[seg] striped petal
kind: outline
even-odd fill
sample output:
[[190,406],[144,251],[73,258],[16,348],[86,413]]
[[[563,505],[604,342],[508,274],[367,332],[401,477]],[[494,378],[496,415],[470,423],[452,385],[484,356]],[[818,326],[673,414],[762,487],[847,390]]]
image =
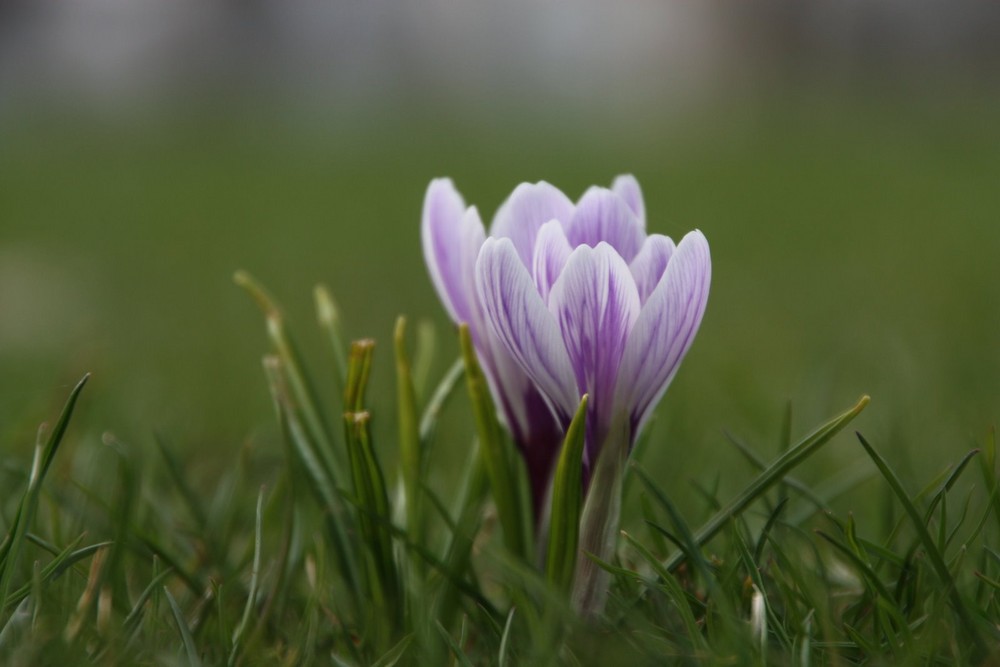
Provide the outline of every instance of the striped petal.
[[473,281],[475,261],[485,238],[484,227],[475,208],[466,209],[463,200],[450,179],[435,179],[429,186],[424,203],[421,232],[424,255],[434,286],[453,321],[474,324],[476,319]]
[[564,267],[572,251],[571,247],[567,239],[561,223],[557,220],[551,220],[540,228],[535,245],[532,271],[536,287],[543,300],[548,303],[550,291]]
[[557,188],[545,182],[539,182],[534,184],[522,183],[513,192],[496,213],[490,231],[491,237],[511,239],[523,264],[530,269],[533,260],[535,240],[541,227],[546,223],[554,219],[566,223],[571,219],[574,209],[572,201]]
[[593,453],[595,448],[601,446],[615,400],[616,381],[629,334],[640,312],[640,302],[635,283],[626,263],[608,243],[599,243],[596,248],[581,245],[573,251],[550,295],[549,309],[556,319],[575,374],[579,395],[589,393],[593,419],[588,420],[588,433],[594,436],[588,440],[588,452]]
[[627,262],[631,262],[639,251],[645,238],[645,232],[629,205],[619,196],[607,189],[592,187],[582,197],[566,230],[568,240],[572,246],[586,245],[594,248],[602,241],[611,245]]
[[475,283],[486,324],[492,335],[496,337],[548,400],[554,411],[568,422],[579,400],[572,366],[555,319],[548,311],[511,239],[490,239],[483,244],[476,266]]
[[628,266],[636,282],[641,303],[645,303],[659,282],[675,249],[673,241],[668,237],[656,233],[648,236],[639,252]]
[[611,190],[625,201],[632,210],[642,227],[645,228],[646,224],[646,218],[644,200],[640,187],[636,179],[630,174],[624,174],[617,177],[612,184]]
[[700,231],[692,231],[681,240],[673,254],[661,279],[643,307],[628,339],[622,360],[616,395],[623,406],[629,409],[634,439],[673,378],[698,329],[706,307],[711,277],[711,260],[707,241]]

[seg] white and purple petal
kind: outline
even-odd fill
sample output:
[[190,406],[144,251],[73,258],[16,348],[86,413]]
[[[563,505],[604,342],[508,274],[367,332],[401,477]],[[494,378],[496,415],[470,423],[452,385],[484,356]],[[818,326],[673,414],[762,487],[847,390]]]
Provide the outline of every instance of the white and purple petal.
[[626,263],[609,244],[601,242],[594,248],[585,245],[575,248],[550,294],[549,309],[556,319],[575,374],[579,395],[589,393],[592,409],[587,431],[594,436],[588,439],[588,453],[592,456],[602,443],[615,401],[615,392],[619,368],[630,332],[640,312],[640,302],[635,283]]
[[575,410],[579,399],[572,365],[555,319],[548,311],[514,245],[510,239],[490,239],[483,244],[476,266],[475,283],[486,325],[548,400],[556,413],[567,422]]
[[675,249],[675,245],[670,238],[659,234],[651,234],[647,238],[639,252],[628,266],[636,282],[641,303],[645,303],[658,284]]
[[532,271],[535,284],[541,297],[547,304],[552,286],[560,275],[573,249],[567,239],[561,222],[552,219],[540,228],[535,244]]
[[711,259],[707,241],[701,232],[696,230],[687,234],[677,246],[659,283],[643,306],[627,342],[621,364],[616,393],[620,409],[628,409],[632,425],[632,437],[635,437],[673,378],[698,329],[705,310],[711,281]]
[[646,217],[644,201],[640,186],[635,178],[630,173],[617,176],[612,185],[611,190],[625,201],[632,210],[642,227],[645,228],[646,224]]
[[641,248],[646,235],[635,214],[623,198],[607,189],[592,187],[581,198],[566,229],[567,238],[572,246],[586,245],[595,248],[601,241],[610,244],[626,262],[631,262]]
[[472,287],[475,261],[485,237],[484,227],[475,208],[466,209],[463,199],[449,179],[434,179],[428,188],[424,202],[421,233],[425,260],[433,282],[443,303],[454,321],[472,323],[475,318],[475,293]]
[[491,225],[490,236],[497,238],[510,238],[523,264],[531,270],[535,241],[540,228],[546,223],[554,219],[566,223],[572,218],[574,210],[573,202],[559,189],[544,181],[532,184],[526,183],[520,184],[498,210]]

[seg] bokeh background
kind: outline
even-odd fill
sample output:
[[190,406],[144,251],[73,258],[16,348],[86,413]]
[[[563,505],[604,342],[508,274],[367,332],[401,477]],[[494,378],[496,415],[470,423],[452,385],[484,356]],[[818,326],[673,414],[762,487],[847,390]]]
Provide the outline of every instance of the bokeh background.
[[[381,447],[390,458],[394,419],[388,338],[398,313],[435,324],[439,341],[432,379],[456,356],[457,345],[422,264],[418,227],[423,193],[430,178],[447,175],[488,217],[519,181],[549,180],[575,198],[588,186],[632,171],[646,191],[650,230],[678,237],[691,228],[703,229],[713,247],[713,295],[698,339],[662,406],[645,459],[661,478],[688,494],[690,481],[736,483],[747,471],[721,434],[727,428],[769,455],[777,450],[784,407],[791,401],[796,435],[869,393],[874,402],[857,425],[905,471],[929,475],[981,440],[1000,414],[1000,8],[996,3],[860,0],[679,3],[660,2],[505,3],[218,0],[7,0],[0,3],[0,433],[4,456],[27,456],[38,422],[53,418],[70,385],[86,370],[94,373],[80,418],[76,448],[109,430],[141,450],[160,432],[207,472],[228,465],[242,448],[281,452],[259,360],[266,347],[261,316],[231,279],[234,269],[249,269],[280,299],[319,376],[331,366],[312,314],[311,287],[327,282],[340,304],[348,335],[381,341],[373,403]],[[816,482],[861,460],[860,448],[845,436],[803,475]],[[461,452],[469,434],[460,395],[450,413],[443,451]]]

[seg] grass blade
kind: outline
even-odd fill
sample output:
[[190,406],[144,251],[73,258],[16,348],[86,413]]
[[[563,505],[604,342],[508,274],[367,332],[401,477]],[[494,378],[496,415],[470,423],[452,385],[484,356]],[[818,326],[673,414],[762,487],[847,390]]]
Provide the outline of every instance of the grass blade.
[[511,633],[516,607],[512,607],[508,613],[502,634],[498,654],[498,658],[497,663],[498,667],[506,667],[509,655],[509,646]]
[[[757,477],[735,498],[728,503],[694,533],[693,538],[697,545],[702,546],[710,540],[735,517],[744,511],[747,507],[787,474],[791,470],[803,462],[836,435],[866,407],[870,401],[869,396],[863,396],[854,407],[819,427],[789,449]],[[666,568],[672,572],[684,559],[684,553],[679,551],[665,561]]]
[[480,446],[504,535],[504,542],[511,552],[527,560],[530,556],[526,535],[525,514],[520,506],[521,493],[514,477],[514,467],[498,422],[494,405],[486,380],[479,365],[467,324],[459,327],[460,344],[465,365],[468,390],[471,399]]
[[411,644],[414,637],[412,634],[408,634],[374,663],[370,667],[393,667],[404,655]]
[[960,619],[969,637],[975,645],[977,653],[981,658],[989,654],[987,646],[968,611],[943,558],[927,528],[919,511],[910,499],[897,475],[882,457],[865,439],[860,433],[856,434],[862,446],[876,465],[910,518],[921,542],[941,583],[946,587],[953,606]]
[[401,316],[397,319],[394,335],[394,343],[396,367],[400,467],[405,501],[406,526],[412,541],[419,542],[421,533],[420,518],[421,476],[424,466],[418,420],[418,411],[415,390],[406,345],[405,335],[406,319]]
[[546,574],[549,580],[558,590],[568,591],[572,584],[577,557],[582,503],[582,474],[588,400],[586,393],[582,399],[566,434],[554,474],[546,565]]
[[256,603],[257,592],[261,563],[262,531],[262,520],[264,488],[260,487],[258,495],[255,518],[254,552],[248,596],[240,622],[233,634],[231,650],[229,656],[228,665],[234,665],[240,653],[242,637],[250,621],[250,617]]
[[455,656],[458,664],[464,667],[474,667],[472,662],[455,640],[439,621],[436,621],[437,628],[448,647]]
[[314,289],[314,299],[318,323],[329,339],[331,351],[334,359],[335,367],[335,378],[337,382],[337,391],[342,392],[346,382],[347,366],[340,323],[339,312],[329,289],[325,285],[319,284]]
[[167,599],[182,639],[189,665],[192,667],[201,667],[202,663],[195,644],[190,627],[184,618],[183,614],[174,598],[167,587],[163,587],[163,591]]
[[342,486],[345,480],[340,477],[344,467],[333,445],[334,441],[330,426],[323,417],[317,392],[310,378],[306,373],[298,350],[285,325],[284,317],[277,305],[264,288],[246,271],[237,271],[233,280],[251,295],[264,313],[267,325],[267,332],[277,355],[281,360],[291,404],[295,409],[329,477],[338,485]]
[[33,523],[39,500],[42,484],[65,433],[80,394],[90,376],[86,373],[72,390],[54,429],[50,433],[46,443],[40,450],[36,450],[36,457],[26,491],[22,497],[20,505],[9,534],[0,550],[0,614],[8,605],[8,596],[12,579],[16,570],[27,533]]
[[444,406],[453,394],[464,372],[464,361],[460,357],[452,364],[431,396],[421,418],[419,432],[421,441],[425,449],[429,446],[429,442],[436,426],[440,414]]

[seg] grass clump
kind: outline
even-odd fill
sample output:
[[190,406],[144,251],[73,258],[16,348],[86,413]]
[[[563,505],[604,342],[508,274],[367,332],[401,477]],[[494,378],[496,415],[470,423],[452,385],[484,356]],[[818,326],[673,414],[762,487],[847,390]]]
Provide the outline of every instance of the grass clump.
[[[422,401],[414,377],[425,372],[430,345],[421,342],[411,363],[405,321],[399,320],[391,347],[395,362],[399,465],[387,466],[373,439],[371,420],[392,417],[374,413],[369,393],[375,343],[364,339],[345,346],[335,305],[325,289],[316,290],[319,325],[331,347],[328,364],[306,362],[274,300],[248,274],[236,276],[263,309],[271,349],[262,361],[284,445],[280,456],[245,451],[208,484],[197,485],[199,461],[182,459],[160,438],[154,457],[105,433],[103,450],[79,452],[101,466],[52,479],[51,468],[65,438],[77,437],[68,425],[87,378],[74,388],[53,430],[42,430],[33,463],[6,461],[0,551],[0,661],[4,664],[372,665],[441,664],[853,664],[882,662],[980,664],[996,659],[1000,621],[1000,497],[994,435],[932,480],[905,480],[874,444],[857,434],[857,450],[871,465],[812,487],[793,476],[794,470],[842,432],[868,403],[867,397],[795,442],[788,414],[782,451],[772,462],[735,437],[734,452],[748,461],[752,478],[731,497],[699,484],[704,507],[678,506],[675,493],[633,456],[624,483],[636,511],[626,517],[614,561],[595,563],[611,577],[608,604],[601,615],[583,620],[572,611],[570,592],[581,500],[570,481],[579,475],[585,401],[564,446],[552,501],[552,521],[536,531],[522,467],[497,421],[469,345]],[[477,417],[461,474],[444,489],[432,483],[439,418],[446,409],[471,410]],[[884,522],[871,526],[833,509],[834,500],[856,492],[865,479],[884,487]],[[320,379],[340,395],[332,406],[321,399]],[[467,387],[471,403],[457,397]]]

